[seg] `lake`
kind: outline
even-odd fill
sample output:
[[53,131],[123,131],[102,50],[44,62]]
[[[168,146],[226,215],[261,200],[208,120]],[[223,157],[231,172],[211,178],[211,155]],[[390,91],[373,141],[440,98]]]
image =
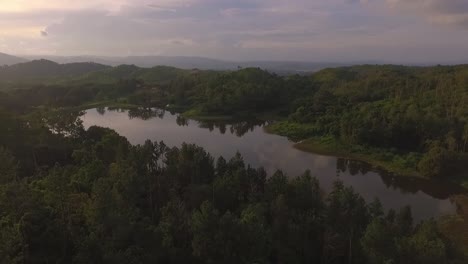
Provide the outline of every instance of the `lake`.
[[269,134],[264,131],[265,122],[257,121],[244,121],[228,123],[222,122],[201,122],[182,118],[178,115],[159,109],[110,110],[105,108],[87,110],[81,118],[85,128],[95,125],[113,129],[121,135],[126,137],[132,144],[141,144],[148,139],[155,141],[164,141],[167,146],[180,146],[183,142],[196,144],[204,148],[216,158],[222,156],[227,159],[231,158],[237,152],[241,153],[245,162],[253,167],[264,167],[270,174],[279,169],[291,177],[297,176],[308,170],[320,180],[321,187],[326,191],[330,190],[333,182],[340,179],[346,186],[351,186],[368,201],[378,198],[386,209],[398,209],[407,205],[412,206],[413,216],[416,221],[426,219],[456,212],[456,204],[451,197],[464,191],[459,187],[450,183],[396,176],[373,168],[366,163],[328,156],[319,155],[301,151],[295,148],[293,142],[282,136]]

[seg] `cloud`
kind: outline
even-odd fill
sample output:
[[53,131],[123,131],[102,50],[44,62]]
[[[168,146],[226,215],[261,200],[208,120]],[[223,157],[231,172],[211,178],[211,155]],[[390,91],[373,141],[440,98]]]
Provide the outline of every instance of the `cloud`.
[[174,45],[186,46],[190,46],[195,44],[193,40],[191,39],[187,39],[181,38],[179,39],[170,39],[169,38],[168,43]]
[[386,0],[386,2],[390,7],[403,12],[411,12],[411,13],[423,16],[431,22],[441,24],[455,26],[468,29],[468,0]]
[[154,4],[148,4],[147,6],[155,10],[160,11],[176,12],[177,10],[173,8],[169,8],[162,6]]
[[[0,38],[4,38],[1,50],[17,54],[34,53],[53,53],[57,55],[80,55],[84,54],[107,55],[140,55],[151,54],[203,56],[240,60],[264,59],[313,60],[339,61],[344,60],[391,59],[420,60],[426,57],[437,59],[443,54],[448,58],[456,58],[468,53],[468,48],[461,45],[468,42],[468,34],[462,34],[467,0],[301,0],[92,0],[34,0],[9,0],[0,6]],[[445,27],[435,27],[430,23],[426,23],[419,17],[425,17],[432,22],[457,26]]]
[[78,10],[98,8],[103,9],[117,9],[127,1],[123,0],[83,0],[79,1],[71,0],[5,0],[1,1],[0,12],[14,12],[19,13],[40,10]]

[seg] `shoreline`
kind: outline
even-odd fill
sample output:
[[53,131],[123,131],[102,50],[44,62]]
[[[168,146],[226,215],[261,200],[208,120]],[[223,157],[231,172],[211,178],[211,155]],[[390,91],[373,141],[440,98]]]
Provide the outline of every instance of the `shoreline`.
[[[294,144],[294,147],[302,151],[326,156],[330,156],[364,162],[377,169],[381,169],[389,173],[395,174],[400,177],[409,177],[430,180],[434,180],[420,174],[417,169],[409,168],[405,168],[398,166],[396,162],[392,161],[386,161],[375,158],[373,155],[379,155],[379,153],[355,153],[344,150],[349,148],[334,141],[332,146],[321,141],[327,138],[309,138]],[[467,190],[468,190],[468,180],[457,176],[452,179],[446,180],[455,184]]]
[[[431,180],[430,178],[425,177],[418,172],[416,168],[398,166],[398,163],[393,160],[383,160],[374,156],[383,155],[384,148],[381,152],[360,146],[345,145],[330,137],[320,136],[311,137],[303,139],[292,130],[286,132],[280,127],[274,127],[274,123],[264,127],[264,132],[286,137],[291,139],[295,142],[293,147],[304,152],[327,156],[331,156],[339,158],[349,159],[367,163],[374,168],[402,177],[408,177]],[[179,114],[185,118],[200,121],[227,122],[242,119],[242,116],[237,117],[233,115],[215,115],[203,114],[195,110],[184,111]],[[122,102],[114,101],[107,101],[95,102],[75,107],[67,108],[66,106],[63,110],[69,110],[80,111],[100,107],[111,107],[131,109],[143,106]],[[468,190],[468,180],[448,180]],[[263,113],[252,116],[260,120],[265,120],[265,117],[275,117],[270,113]],[[355,147],[360,148],[365,151],[351,151]],[[315,128],[311,126],[309,132]],[[170,108],[166,110],[176,110]]]
[[[359,161],[367,163],[373,167],[401,177],[407,177],[430,180],[432,179],[424,176],[414,167],[408,166],[403,166],[400,162],[404,161],[403,156],[395,155],[390,160],[383,160],[386,154],[386,149],[372,149],[357,145],[344,144],[333,138],[328,136],[321,136],[309,137],[305,139],[301,139],[301,137],[297,136],[296,131],[288,131],[288,133],[281,127],[276,127],[273,125],[265,127],[265,132],[290,138],[294,142],[294,147],[299,150],[320,155],[329,156]],[[446,180],[458,185],[467,190],[468,190],[468,180],[457,176],[456,178]],[[358,150],[353,150],[353,148]]]
[[389,173],[395,174],[399,176],[419,178],[422,179],[430,179],[422,176],[420,173],[413,169],[407,168],[399,168],[395,166],[392,162],[379,160],[371,157],[371,154],[355,153],[350,152],[338,147],[338,143],[335,148],[321,142],[321,139],[313,138],[309,138],[296,143],[294,145],[295,148],[302,151],[326,156],[331,156],[339,158],[354,160],[363,162],[367,163],[373,167],[379,169],[381,169]]

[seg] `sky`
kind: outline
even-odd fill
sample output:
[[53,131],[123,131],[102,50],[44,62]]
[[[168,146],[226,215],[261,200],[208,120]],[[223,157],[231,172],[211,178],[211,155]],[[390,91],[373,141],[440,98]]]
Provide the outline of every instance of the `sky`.
[[381,61],[401,63],[428,63],[468,62],[468,0],[0,0],[0,52],[19,55],[58,55],[62,56],[83,55],[122,56],[143,55],[198,56],[229,60],[289,60],[338,62],[353,61]]

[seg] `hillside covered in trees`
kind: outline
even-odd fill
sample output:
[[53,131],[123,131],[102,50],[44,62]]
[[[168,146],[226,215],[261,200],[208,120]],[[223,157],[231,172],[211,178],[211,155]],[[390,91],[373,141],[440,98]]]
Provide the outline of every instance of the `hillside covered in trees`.
[[84,74],[105,69],[110,67],[104,65],[90,62],[84,63],[79,63],[59,64],[55,62],[47,60],[36,60],[32,61],[10,65],[1,65],[0,70],[0,82],[26,82],[30,84],[35,81],[46,81],[52,78],[60,79],[61,78],[76,76],[80,76]]
[[[365,160],[397,173],[417,176],[451,178],[462,183],[466,178],[466,168],[468,144],[468,66],[409,67],[388,65],[378,66],[368,65],[328,69],[305,76],[294,75],[283,77],[255,68],[223,72],[192,70],[184,70],[168,67],[141,68],[131,65],[124,65],[116,67],[94,70],[85,74],[64,78],[46,78],[33,85],[15,82],[4,85],[4,95],[0,97],[3,104],[18,109],[36,106],[65,107],[101,102],[163,107],[182,112],[191,117],[244,118],[260,117],[278,121],[268,130],[301,142],[298,147],[307,150],[342,155]],[[60,66],[65,69],[75,68],[67,64]],[[9,70],[16,69],[12,65]]]

